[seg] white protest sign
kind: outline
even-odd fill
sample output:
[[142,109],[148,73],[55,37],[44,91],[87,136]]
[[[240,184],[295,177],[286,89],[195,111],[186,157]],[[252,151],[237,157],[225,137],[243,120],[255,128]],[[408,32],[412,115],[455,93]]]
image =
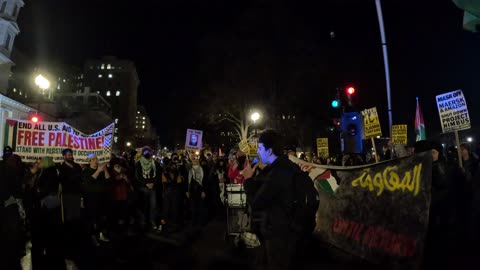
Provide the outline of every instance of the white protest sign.
[[185,146],[186,149],[194,149],[201,150],[202,148],[202,141],[203,131],[199,130],[189,129],[187,129],[186,139]]
[[436,96],[437,105],[441,123],[443,133],[452,132],[458,130],[463,130],[471,128],[471,123],[469,115],[465,98],[461,90],[456,90],[451,92],[450,92],[439,95]]

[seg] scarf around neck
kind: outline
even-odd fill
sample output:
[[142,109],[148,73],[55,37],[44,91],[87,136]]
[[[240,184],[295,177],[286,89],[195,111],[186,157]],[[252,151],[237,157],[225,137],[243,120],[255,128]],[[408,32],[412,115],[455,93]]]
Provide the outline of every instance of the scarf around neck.
[[[139,160],[142,168],[142,175],[144,179],[156,178],[156,169],[155,164],[153,161],[153,159],[147,159],[142,156]],[[153,168],[153,175],[150,173]]]

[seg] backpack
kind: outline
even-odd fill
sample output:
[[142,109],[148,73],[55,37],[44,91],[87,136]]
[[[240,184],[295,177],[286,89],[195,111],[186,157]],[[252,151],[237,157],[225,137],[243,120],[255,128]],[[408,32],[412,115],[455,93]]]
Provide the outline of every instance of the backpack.
[[292,178],[292,196],[293,200],[292,207],[292,220],[291,227],[294,232],[302,234],[311,234],[315,228],[316,222],[316,214],[320,204],[319,194],[314,185],[313,181],[306,172],[301,171],[300,169],[296,169]]

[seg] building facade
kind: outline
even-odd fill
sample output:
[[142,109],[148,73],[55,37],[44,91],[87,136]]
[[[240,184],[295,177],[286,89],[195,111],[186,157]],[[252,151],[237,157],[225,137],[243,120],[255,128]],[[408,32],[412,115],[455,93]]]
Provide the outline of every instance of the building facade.
[[115,121],[116,131],[114,138],[114,148],[121,151],[126,148],[126,143],[134,140],[135,134],[135,120],[137,109],[137,105],[138,87],[140,82],[138,76],[135,65],[132,61],[119,59],[112,56],[106,56],[101,59],[95,59],[87,60],[84,65],[83,79],[83,83],[85,91],[98,94],[104,98],[111,105],[112,113],[112,117]]
[[15,37],[19,34],[20,30],[16,22],[19,14],[20,9],[24,6],[24,2],[21,0],[1,0],[0,3],[0,93],[5,95],[7,92],[11,68],[14,64],[11,58],[12,51]]

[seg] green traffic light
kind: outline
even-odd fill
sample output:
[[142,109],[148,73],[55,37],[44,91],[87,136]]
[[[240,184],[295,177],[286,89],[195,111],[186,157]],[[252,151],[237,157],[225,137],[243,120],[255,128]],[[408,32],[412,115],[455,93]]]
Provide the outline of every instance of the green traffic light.
[[340,105],[338,100],[333,100],[331,104],[332,107],[334,108],[338,108],[339,106]]

